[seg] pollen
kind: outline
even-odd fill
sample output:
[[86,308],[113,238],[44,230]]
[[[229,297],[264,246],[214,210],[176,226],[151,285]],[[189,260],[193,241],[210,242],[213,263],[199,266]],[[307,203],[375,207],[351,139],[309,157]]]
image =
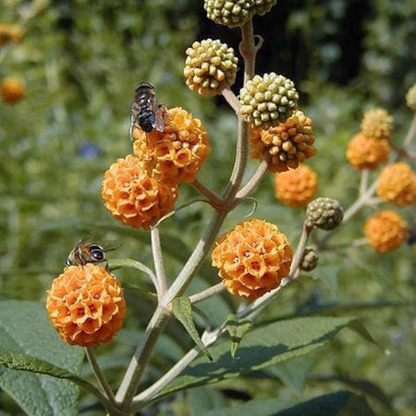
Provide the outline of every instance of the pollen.
[[61,275],[54,279],[51,287],[47,292],[46,306],[51,323],[65,342],[71,345],[78,345],[84,347],[93,347],[103,343],[109,343],[121,328],[125,317],[126,307],[124,296],[120,283],[115,276],[102,267],[89,263],[84,266],[72,266],[66,267]]
[[227,291],[236,296],[249,300],[253,300],[278,287],[281,281],[289,272],[292,260],[292,249],[286,237],[275,225],[259,219],[254,219],[239,224],[232,230],[220,237],[212,254],[212,265],[220,270],[218,275],[222,278]]

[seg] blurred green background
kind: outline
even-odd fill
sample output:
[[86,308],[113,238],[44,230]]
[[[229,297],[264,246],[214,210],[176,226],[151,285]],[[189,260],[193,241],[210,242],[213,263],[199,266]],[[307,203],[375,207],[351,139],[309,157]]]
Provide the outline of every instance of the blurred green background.
[[[222,98],[203,98],[187,90],[182,74],[186,49],[195,40],[218,37],[238,50],[239,32],[215,25],[205,17],[201,1],[187,0],[168,1],[1,0],[0,22],[22,24],[27,32],[21,43],[0,48],[0,81],[8,76],[22,79],[27,96],[17,104],[0,103],[0,299],[43,300],[53,277],[59,274],[72,247],[88,233],[123,244],[110,258],[135,258],[152,267],[148,234],[118,225],[104,208],[100,193],[101,178],[110,164],[131,151],[128,130],[135,83],[145,79],[154,83],[160,101],[168,106],[182,106],[204,121],[213,149],[198,178],[219,193],[227,182],[231,169],[236,137],[236,119]],[[363,110],[377,106],[387,108],[395,117],[394,143],[399,144],[413,116],[404,101],[405,92],[416,80],[416,3],[412,0],[281,0],[268,16],[255,18],[255,32],[266,39],[258,58],[258,73],[277,71],[294,80],[301,95],[300,107],[313,119],[318,155],[308,163],[319,173],[319,196],[338,198],[346,208],[357,196],[360,175],[345,162],[346,143],[358,130]],[[300,364],[306,377],[305,388],[283,377],[245,377],[208,388],[198,389],[162,403],[157,410],[162,415],[196,415],[199,410],[261,397],[301,400],[345,386],[367,392],[378,415],[415,415],[416,360],[415,247],[405,245],[392,253],[381,256],[366,248],[323,253],[318,270],[284,291],[263,318],[316,312],[318,305],[332,303],[334,308],[323,308],[322,313],[358,315],[379,343],[391,352],[389,356],[345,330],[330,347]],[[128,324],[112,346],[100,348],[102,361],[115,387],[139,337],[153,309],[145,278],[130,271],[119,271],[128,297],[140,296],[141,302],[130,302]],[[161,229],[167,247],[166,264],[169,276],[175,276],[183,263],[167,238],[172,237],[191,249],[208,223],[211,212],[209,207],[196,203],[164,223]],[[275,201],[270,174],[253,196],[259,201],[256,216],[276,223],[295,246],[299,237],[304,211],[285,207]],[[153,381],[191,345],[185,333],[173,323],[167,332],[184,336],[164,339],[145,382]],[[366,207],[333,241],[341,244],[363,236],[363,221],[373,210]],[[213,321],[219,324],[235,302],[227,295],[203,304]],[[219,281],[208,263],[189,292]],[[223,230],[227,230],[251,211],[250,202],[239,207],[226,219]],[[7,395],[0,391],[0,409],[15,415],[22,414]],[[82,415],[101,414],[87,394],[82,399]],[[188,184],[182,184],[178,205],[198,196]],[[410,226],[416,224],[415,208],[400,209]],[[257,161],[249,161],[248,174],[255,170]],[[241,75],[233,88],[237,95],[241,84]],[[370,380],[370,387],[356,380]]]

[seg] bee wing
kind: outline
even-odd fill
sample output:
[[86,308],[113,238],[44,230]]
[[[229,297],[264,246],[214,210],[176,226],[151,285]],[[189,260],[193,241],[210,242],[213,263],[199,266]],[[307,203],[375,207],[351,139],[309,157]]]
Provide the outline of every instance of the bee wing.
[[133,132],[135,128],[137,128],[136,124],[137,120],[137,111],[134,104],[133,103],[132,112],[131,110],[130,125],[129,131],[130,139],[133,143],[134,141]]
[[164,132],[165,126],[165,121],[166,107],[163,105],[157,105],[157,109],[154,112],[155,116],[155,120],[153,126],[156,130],[160,132]]

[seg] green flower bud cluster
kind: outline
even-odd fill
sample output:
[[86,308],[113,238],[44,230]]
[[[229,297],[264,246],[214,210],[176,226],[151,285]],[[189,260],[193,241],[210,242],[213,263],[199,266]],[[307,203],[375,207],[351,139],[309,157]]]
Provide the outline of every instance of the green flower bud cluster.
[[390,140],[391,134],[393,130],[394,124],[394,120],[392,116],[384,109],[380,108],[372,109],[365,112],[361,123],[361,131],[366,137],[381,140]]
[[191,91],[198,91],[199,94],[204,96],[208,94],[213,95],[220,94],[222,90],[226,85],[231,86],[235,81],[237,69],[238,59],[235,55],[234,50],[218,40],[207,39],[200,42],[194,42],[191,48],[186,49],[187,58],[184,73],[186,80],[186,84]]
[[245,85],[240,91],[240,101],[242,105],[240,112],[247,122],[265,130],[280,123],[285,122],[297,108],[299,96],[295,88],[293,81],[273,72],[262,76],[257,75],[251,80],[247,81]]
[[344,212],[343,208],[338,201],[331,198],[326,198],[321,197],[309,203],[306,214],[306,225],[310,227],[316,227],[325,230],[332,230],[339,226],[343,220]]
[[318,255],[316,251],[313,247],[306,247],[303,256],[302,260],[300,264],[300,269],[308,272],[313,270],[317,267],[319,259]]
[[242,26],[250,20],[253,16],[255,14],[263,15],[269,12],[273,6],[277,3],[277,0],[204,0],[204,7],[207,12],[207,17],[215,22],[215,23],[233,28]]
[[406,95],[406,103],[409,108],[415,112],[416,112],[416,83],[414,83],[410,89],[408,91]]

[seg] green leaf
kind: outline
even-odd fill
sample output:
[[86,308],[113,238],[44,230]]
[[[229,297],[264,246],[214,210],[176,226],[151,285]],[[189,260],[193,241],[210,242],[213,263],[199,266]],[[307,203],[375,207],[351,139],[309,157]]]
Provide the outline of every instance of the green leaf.
[[330,294],[333,298],[337,298],[338,294],[338,280],[339,266],[321,266],[317,271],[318,278],[326,285],[328,289]]
[[219,358],[214,362],[210,363],[205,357],[199,357],[188,367],[159,394],[160,397],[173,392],[197,386],[218,382],[228,378],[236,377],[240,375],[272,366],[284,361],[305,355],[325,345],[343,328],[354,322],[355,318],[347,317],[340,318],[326,317],[307,317],[275,322],[250,331],[242,340],[239,349],[239,359],[233,359],[229,350],[228,343],[223,341],[210,348],[212,354]]
[[[1,356],[3,365],[15,366],[16,369],[26,361],[25,356],[30,356],[30,360],[31,371],[36,371],[37,359],[44,360],[51,367],[58,367],[62,370],[77,376],[81,371],[84,354],[82,348],[65,344],[60,338],[49,322],[44,304],[38,302],[18,301],[0,301],[0,347],[3,351]],[[74,416],[78,414],[77,410],[79,390],[77,386],[67,380],[59,380],[44,375],[27,372],[17,372],[0,365],[0,385],[22,408],[28,415],[45,416]],[[45,368],[42,363],[40,368]]]
[[305,381],[309,372],[317,360],[309,355],[307,356],[299,357],[291,360],[279,363],[278,365],[270,369],[269,372],[278,377],[286,386],[290,387],[293,391],[299,395],[303,392]]
[[281,400],[273,399],[254,400],[242,405],[235,407],[218,409],[203,413],[199,416],[238,416],[245,415],[268,416],[358,416],[376,416],[368,404],[364,397],[348,391],[341,391],[329,394],[314,398],[305,402],[294,405],[289,405]]
[[196,329],[195,324],[193,320],[192,313],[192,306],[190,301],[188,297],[180,297],[173,300],[172,305],[172,310],[175,316],[178,320],[184,327],[195,343],[209,360],[213,362],[213,358],[203,343]]
[[237,318],[235,314],[230,314],[227,319],[226,326],[226,330],[229,332],[231,340],[231,354],[234,359],[238,347],[243,337],[252,327],[252,322],[246,319],[240,320]]
[[212,388],[206,387],[199,387],[201,388],[196,388],[188,392],[187,393],[189,405],[193,408],[195,414],[197,415],[202,412],[225,407],[227,406],[227,400],[225,396],[220,392]]

